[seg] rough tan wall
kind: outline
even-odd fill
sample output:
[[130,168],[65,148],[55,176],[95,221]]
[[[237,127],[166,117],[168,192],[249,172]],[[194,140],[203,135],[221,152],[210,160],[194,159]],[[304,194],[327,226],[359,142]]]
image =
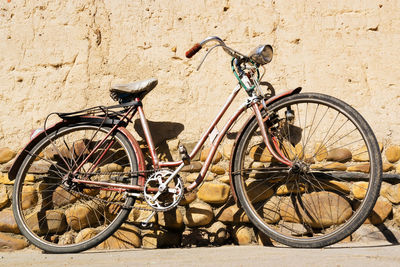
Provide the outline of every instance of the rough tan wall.
[[0,4],[0,107],[0,147],[8,146],[17,149],[28,140],[28,131],[42,125],[46,114],[55,111],[70,111],[100,104],[112,104],[108,96],[108,89],[112,83],[127,82],[154,76],[159,78],[159,85],[144,101],[149,120],[179,122],[186,126],[180,138],[188,140],[197,139],[236,83],[230,71],[229,58],[221,51],[215,51],[200,72],[195,71],[201,56],[189,61],[184,58],[184,51],[208,35],[218,35],[234,48],[246,52],[261,43],[270,42],[275,48],[275,58],[267,68],[265,79],[272,83],[277,92],[290,88],[301,86],[307,91],[315,91],[339,97],[357,108],[369,120],[379,139],[399,143],[400,121],[398,115],[400,97],[400,1],[379,1],[371,0],[349,1],[222,1],[213,0],[167,1],[36,1],[2,0]]

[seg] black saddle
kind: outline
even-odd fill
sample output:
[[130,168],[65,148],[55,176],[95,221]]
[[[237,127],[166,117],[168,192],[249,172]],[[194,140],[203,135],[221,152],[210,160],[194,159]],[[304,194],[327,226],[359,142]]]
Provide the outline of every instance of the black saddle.
[[148,79],[132,83],[124,84],[113,85],[110,89],[111,97],[115,100],[119,101],[121,103],[127,102],[137,98],[143,99],[145,95],[155,88],[159,81],[155,78],[150,78],[152,79]]

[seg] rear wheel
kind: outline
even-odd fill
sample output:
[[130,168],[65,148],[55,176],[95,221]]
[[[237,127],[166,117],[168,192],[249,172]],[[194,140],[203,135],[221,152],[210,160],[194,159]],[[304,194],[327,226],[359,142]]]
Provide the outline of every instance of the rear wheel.
[[380,190],[382,167],[379,146],[371,129],[358,112],[344,102],[329,96],[318,94],[306,93],[288,97],[270,105],[268,112],[264,112],[264,121],[269,133],[271,144],[275,140],[277,152],[281,152],[294,165],[290,167],[279,162],[272,157],[265,145],[256,120],[252,120],[244,131],[235,149],[233,174],[237,196],[245,211],[256,227],[273,239],[283,244],[294,247],[323,247],[339,241],[351,234],[363,223],[374,206]]
[[[137,161],[133,149],[125,136],[118,132],[106,137],[111,128],[85,124],[74,124],[60,129],[43,138],[29,151],[18,172],[15,182],[13,194],[13,209],[15,218],[21,232],[31,243],[48,252],[55,253],[69,253],[82,251],[95,246],[103,241],[117,230],[128,215],[135,199],[120,192],[107,188],[94,185],[88,185],[73,183],[70,178],[84,179],[94,181],[128,184],[136,184],[136,178],[131,174],[137,171]],[[76,174],[71,174],[93,150],[100,144],[100,146]],[[105,137],[105,143],[100,143]]]

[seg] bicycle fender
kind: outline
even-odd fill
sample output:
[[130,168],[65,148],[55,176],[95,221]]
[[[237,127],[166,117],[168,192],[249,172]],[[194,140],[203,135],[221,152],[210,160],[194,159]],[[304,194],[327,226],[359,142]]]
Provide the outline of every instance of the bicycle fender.
[[277,101],[289,96],[293,95],[298,94],[300,93],[302,89],[301,87],[297,87],[296,89],[286,91],[273,97],[269,98],[266,102],[267,105],[269,105]]
[[[10,181],[15,180],[16,177],[21,164],[28,154],[29,151],[41,140],[47,135],[51,134],[57,131],[61,128],[70,124],[70,121],[63,120],[46,129],[46,132],[44,131],[39,132],[18,154],[8,173],[8,177]],[[140,172],[145,173],[146,166],[143,153],[137,141],[127,129],[123,127],[118,127],[117,130],[126,137],[129,142],[133,148],[135,154],[137,158],[138,170]],[[93,120],[89,120],[88,118],[84,118],[86,123],[92,123],[95,125],[102,125],[98,123],[102,123],[97,118],[93,118]],[[139,181],[139,185],[144,185],[145,176],[140,174]]]
[[41,140],[47,135],[52,133],[58,130],[64,126],[68,125],[69,124],[65,121],[61,121],[57,123],[46,129],[46,132],[42,130],[42,131],[36,134],[29,142],[18,154],[9,171],[8,172],[8,177],[10,181],[15,180],[17,174],[20,166],[30,150]]
[[[233,174],[238,170],[234,170],[234,161],[235,161],[238,144],[242,138],[243,135],[245,131],[249,126],[251,121],[255,120],[255,115],[254,115],[249,118],[241,129],[238,133],[232,148],[230,161],[229,166],[229,175],[231,191],[235,201],[238,206],[240,207],[240,203],[238,202],[237,195],[236,187],[233,181]],[[267,106],[272,104],[281,99],[288,97],[292,95],[299,94],[303,88],[299,87],[298,88],[291,90],[286,91],[271,98],[266,101]],[[262,107],[264,106],[260,105],[260,109],[264,108]]]

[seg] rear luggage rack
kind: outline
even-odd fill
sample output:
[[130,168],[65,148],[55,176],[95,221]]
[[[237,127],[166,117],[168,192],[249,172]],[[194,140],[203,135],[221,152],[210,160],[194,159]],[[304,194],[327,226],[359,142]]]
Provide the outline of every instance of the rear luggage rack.
[[110,106],[98,106],[73,112],[65,113],[56,113],[61,119],[68,120],[75,119],[87,116],[91,116],[105,118],[119,119],[125,114],[130,107],[135,106],[135,107],[142,106],[142,103],[139,101],[132,101],[121,104]]

